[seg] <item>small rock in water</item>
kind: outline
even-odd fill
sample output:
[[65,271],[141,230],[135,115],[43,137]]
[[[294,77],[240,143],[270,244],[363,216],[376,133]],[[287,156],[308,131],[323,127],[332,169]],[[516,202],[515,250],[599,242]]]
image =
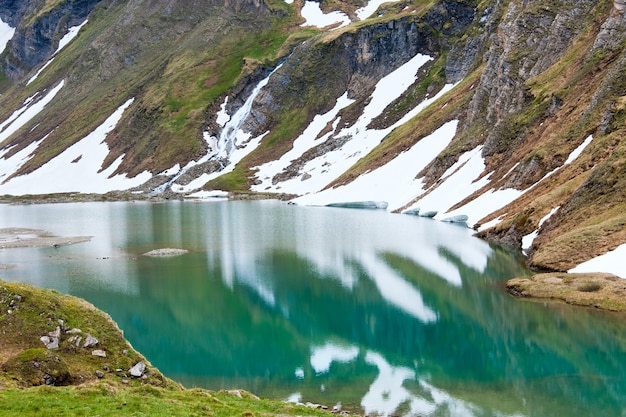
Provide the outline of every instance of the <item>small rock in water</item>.
[[163,257],[176,256],[188,253],[188,251],[184,249],[168,248],[164,248],[162,249],[158,249],[147,252],[143,254],[144,256]]
[[145,363],[139,362],[129,370],[129,373],[134,377],[141,377],[145,371],[146,367]]

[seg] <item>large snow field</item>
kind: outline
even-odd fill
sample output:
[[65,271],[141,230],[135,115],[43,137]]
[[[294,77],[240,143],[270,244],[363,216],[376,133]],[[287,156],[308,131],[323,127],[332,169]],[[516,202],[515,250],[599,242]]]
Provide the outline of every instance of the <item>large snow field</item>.
[[[15,177],[9,181],[0,185],[0,193],[12,195],[59,193],[64,192],[103,193],[115,190],[124,190],[141,184],[151,178],[151,174],[145,172],[134,178],[130,179],[123,175],[117,175],[110,177],[121,163],[124,156],[119,157],[114,163],[105,170],[100,171],[103,162],[109,153],[109,148],[104,141],[108,133],[114,128],[121,118],[125,109],[133,103],[132,98],[121,106],[98,127],[88,135],[36,170],[26,175]],[[7,160],[0,160],[0,168],[5,164],[15,167],[24,162],[24,152],[20,152]]]

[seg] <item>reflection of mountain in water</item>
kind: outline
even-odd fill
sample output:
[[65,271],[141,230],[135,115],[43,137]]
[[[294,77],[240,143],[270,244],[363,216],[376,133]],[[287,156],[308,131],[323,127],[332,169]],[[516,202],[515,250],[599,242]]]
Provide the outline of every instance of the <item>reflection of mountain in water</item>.
[[[119,205],[114,216],[98,216],[109,224],[96,226],[105,236],[94,236],[101,252],[103,241],[137,254],[156,247],[184,247],[192,252],[172,259],[114,258],[105,271],[123,270],[126,276],[104,277],[90,256],[76,257],[75,248],[67,248],[65,264],[44,255],[35,263],[46,269],[50,284],[70,272],[85,279],[70,281],[70,291],[95,303],[113,316],[134,346],[165,373],[189,385],[248,389],[260,395],[358,407],[370,413],[417,415],[586,415],[601,410],[607,415],[617,415],[626,401],[626,342],[623,324],[596,312],[518,301],[510,298],[498,287],[503,280],[525,272],[518,259],[506,251],[470,237],[468,229],[410,216],[350,210],[294,207],[273,202],[228,202],[211,204]],[[93,219],[93,205],[88,215],[79,205],[72,205],[71,216],[57,216],[62,221],[85,222],[83,217]],[[111,280],[126,281],[111,286]],[[124,231],[114,226],[123,222]]]

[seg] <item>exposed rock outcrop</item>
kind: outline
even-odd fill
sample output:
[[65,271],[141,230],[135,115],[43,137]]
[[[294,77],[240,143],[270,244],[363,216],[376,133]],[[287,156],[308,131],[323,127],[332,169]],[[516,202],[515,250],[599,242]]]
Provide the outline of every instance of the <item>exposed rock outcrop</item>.
[[[3,65],[4,71],[9,78],[15,81],[20,81],[35,67],[48,59],[57,48],[59,39],[66,34],[70,27],[80,25],[102,0],[64,0],[50,10],[41,11],[35,8],[37,1],[15,2],[20,4],[6,4],[5,15],[9,23],[17,27],[16,33],[8,45],[8,51],[4,59]],[[38,17],[31,17],[34,13]],[[0,8],[4,8],[1,3]]]

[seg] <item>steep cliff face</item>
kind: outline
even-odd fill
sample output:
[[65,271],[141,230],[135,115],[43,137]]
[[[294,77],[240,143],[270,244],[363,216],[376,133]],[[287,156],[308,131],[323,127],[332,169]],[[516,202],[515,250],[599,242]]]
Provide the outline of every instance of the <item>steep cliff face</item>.
[[4,16],[0,15],[3,20],[17,28],[15,35],[9,45],[8,52],[4,57],[3,68],[7,77],[16,82],[20,81],[35,67],[48,59],[57,48],[59,39],[66,33],[70,27],[79,25],[83,22],[101,0],[64,0],[51,7],[44,3],[32,1],[18,2],[5,1],[0,7],[4,10]]
[[[255,135],[272,128],[272,123],[280,120],[285,108],[303,108],[307,110],[306,125],[315,115],[327,112],[334,104],[334,100],[347,91],[347,97],[356,101],[352,111],[363,108],[377,82],[418,54],[422,54],[437,57],[444,53],[448,42],[462,34],[474,21],[476,9],[473,4],[443,1],[421,17],[407,16],[385,20],[367,26],[357,31],[349,31],[311,40],[300,45],[293,51],[276,72],[254,104],[252,114],[245,127]],[[460,78],[467,74],[468,68],[458,70],[456,76]],[[441,88],[440,84],[431,86],[431,91]]]
[[[193,1],[30,1],[22,2],[0,1],[0,19],[17,29],[2,57],[4,80],[0,79],[0,191],[15,193],[17,181],[24,181],[80,143],[119,110],[120,118],[105,136],[106,154],[93,170],[112,177],[151,178],[140,190],[147,192],[190,192],[199,188],[308,194],[313,204],[346,194],[368,200],[379,186],[381,199],[393,199],[392,211],[431,207],[441,220],[450,214],[468,215],[469,223],[486,238],[525,248],[532,266],[565,270],[626,242],[625,126],[626,116],[626,3],[622,1],[511,0],[473,1],[469,0],[405,1],[386,3],[372,14],[366,2],[320,3],[324,12],[347,13],[334,22],[317,25],[308,20],[301,1],[289,4],[281,0]],[[48,63],[62,36],[88,18],[78,37]],[[380,185],[378,173],[395,170],[397,181]],[[85,161],[83,153],[67,157],[73,169]],[[411,163],[400,164],[400,159],[412,157]],[[19,114],[35,113],[28,121]]]

